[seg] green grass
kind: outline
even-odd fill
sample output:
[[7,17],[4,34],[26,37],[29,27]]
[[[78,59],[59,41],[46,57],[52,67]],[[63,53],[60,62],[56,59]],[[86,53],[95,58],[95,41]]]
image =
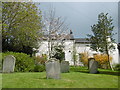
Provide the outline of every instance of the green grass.
[[117,77],[118,73],[116,72],[114,72],[110,70],[100,70],[102,69],[98,70],[101,72],[98,74],[90,74],[87,72],[89,71],[84,68],[71,68],[71,72],[69,73],[62,73],[61,75],[61,79],[57,80],[53,79],[46,79],[46,73],[44,72],[33,72],[19,73],[3,74],[2,77],[2,87],[5,88],[118,88],[118,75]]

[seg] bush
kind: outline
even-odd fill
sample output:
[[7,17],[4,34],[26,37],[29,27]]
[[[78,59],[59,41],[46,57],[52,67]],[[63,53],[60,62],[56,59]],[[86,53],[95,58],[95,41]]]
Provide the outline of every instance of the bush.
[[24,53],[8,52],[4,53],[2,53],[2,60],[3,60],[5,56],[9,55],[13,55],[16,59],[15,66],[15,72],[29,72],[34,70],[34,59],[28,55]]
[[56,45],[53,47],[53,51],[52,54],[53,52],[52,58],[56,58],[56,59],[60,60],[60,62],[65,59],[65,54],[63,48],[65,48],[61,45]]
[[87,52],[82,52],[84,53],[80,53],[80,61],[83,62],[84,66],[88,66],[88,61],[89,53]]
[[41,64],[45,65],[45,63],[47,60],[47,56],[45,54],[41,56],[34,57],[35,61],[36,66],[37,64]]
[[[104,68],[105,69],[109,68],[108,65],[109,61],[108,63],[108,55],[106,54],[98,54],[94,55],[95,60],[99,62],[99,64],[100,68]],[[113,57],[109,56],[110,61],[113,59],[111,58]]]
[[43,65],[35,65],[34,70],[34,72],[41,72],[45,71],[45,66]]
[[116,64],[114,68],[115,71],[120,71],[120,64]]

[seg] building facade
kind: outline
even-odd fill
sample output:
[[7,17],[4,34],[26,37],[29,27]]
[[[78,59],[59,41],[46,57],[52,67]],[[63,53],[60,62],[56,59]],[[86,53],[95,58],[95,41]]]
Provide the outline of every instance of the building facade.
[[[87,39],[83,38],[73,38],[72,34],[73,33],[69,34],[69,37],[67,34],[67,38],[66,36],[63,41],[62,41],[64,47],[65,57],[65,61],[69,61],[70,65],[72,65],[76,64],[77,65],[81,65],[81,66],[83,65],[80,59],[81,55],[81,53],[83,53],[87,52],[89,55],[89,57],[93,57],[94,54],[98,54],[101,52],[92,51],[90,48],[90,43]],[[36,54],[36,56],[43,56],[41,55],[46,54],[48,57],[49,53],[49,51],[48,44],[49,46],[48,42],[49,44],[48,40],[44,39],[40,44],[40,48],[39,46],[38,51]],[[113,44],[115,45],[115,49],[114,51],[110,53],[110,57],[111,55],[113,59],[111,63],[113,64],[117,64],[120,63],[119,60],[119,53],[118,49],[117,44]],[[60,44],[61,42],[61,41],[55,39],[51,41],[53,42],[51,43],[56,43]],[[76,58],[73,57],[75,56]]]

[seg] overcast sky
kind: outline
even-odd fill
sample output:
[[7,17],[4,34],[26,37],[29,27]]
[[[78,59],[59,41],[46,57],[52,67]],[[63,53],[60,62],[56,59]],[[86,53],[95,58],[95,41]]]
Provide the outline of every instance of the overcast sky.
[[[56,10],[56,16],[62,16],[63,18],[67,18],[66,21],[67,24],[69,24],[69,30],[70,28],[73,32],[75,38],[84,38],[88,37],[85,35],[89,34],[92,34],[91,29],[91,25],[95,24],[97,23],[98,15],[99,14],[102,12],[105,13],[109,13],[109,17],[110,15],[113,19],[113,25],[115,26],[114,31],[116,33],[118,33],[118,4],[117,2],[53,2],[55,3],[51,2],[41,2],[39,8],[40,6],[41,11],[44,12],[48,10],[49,10],[50,6],[53,6]],[[113,37],[117,40],[116,41],[118,40],[118,34],[117,35]]]

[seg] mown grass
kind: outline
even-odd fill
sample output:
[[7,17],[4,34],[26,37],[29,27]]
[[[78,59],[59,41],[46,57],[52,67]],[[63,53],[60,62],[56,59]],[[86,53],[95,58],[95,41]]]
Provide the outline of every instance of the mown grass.
[[2,88],[118,88],[118,72],[116,72],[109,70],[100,70],[102,69],[98,70],[101,72],[98,74],[89,74],[87,69],[86,68],[82,68],[76,67],[77,68],[72,67],[70,72],[68,73],[62,73],[61,75],[61,79],[57,80],[53,79],[46,79],[46,73],[44,72],[33,72],[19,73],[3,74],[2,77]]

